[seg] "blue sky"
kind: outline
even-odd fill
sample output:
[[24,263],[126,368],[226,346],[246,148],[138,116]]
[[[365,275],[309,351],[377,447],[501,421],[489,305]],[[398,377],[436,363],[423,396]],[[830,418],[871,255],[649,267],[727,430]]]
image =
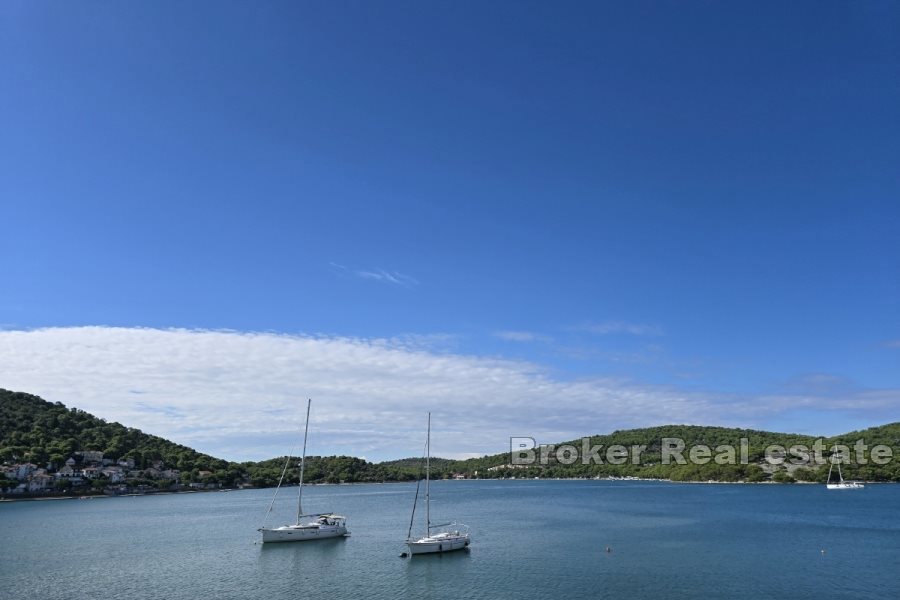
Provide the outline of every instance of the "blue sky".
[[[900,7],[893,2],[564,3],[148,3],[68,4],[9,2],[0,11],[0,287],[0,387],[21,389],[236,458],[265,456],[265,422],[240,445],[229,425],[176,425],[170,415],[217,410],[236,419],[263,396],[280,410],[316,391],[315,408],[332,415],[334,437],[322,436],[321,448],[378,458],[411,454],[421,443],[377,443],[360,433],[369,427],[404,438],[378,416],[387,398],[398,398],[397,415],[433,409],[482,432],[467,443],[465,425],[444,454],[501,451],[508,435],[572,437],[630,426],[690,422],[830,434],[900,419]],[[188,352],[213,332],[239,357],[255,351],[260,361],[225,407],[212,399],[232,354],[213,362]],[[344,348],[334,372],[302,370],[326,348]],[[167,354],[183,354],[183,388],[166,390]],[[137,373],[103,360],[82,364],[84,347],[142,365]],[[294,372],[297,384],[274,389],[266,364]],[[505,377],[532,382],[478,394]],[[362,377],[380,366],[393,374],[384,381]],[[407,398],[410,368],[425,377]],[[351,389],[331,386],[337,378],[356,382]]]

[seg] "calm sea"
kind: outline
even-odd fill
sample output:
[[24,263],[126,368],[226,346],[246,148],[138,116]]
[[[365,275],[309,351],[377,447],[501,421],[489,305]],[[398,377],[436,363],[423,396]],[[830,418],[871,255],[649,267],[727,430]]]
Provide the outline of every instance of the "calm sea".
[[[900,485],[871,485],[859,491],[828,491],[821,485],[722,485],[589,481],[448,481],[433,484],[432,520],[457,518],[470,525],[474,543],[468,552],[401,559],[415,484],[320,486],[304,488],[304,507],[310,511],[332,510],[348,515],[352,537],[308,543],[260,545],[257,534],[273,491],[260,490],[82,500],[0,503],[0,598],[61,600],[106,598],[159,599],[232,598],[236,599],[555,598],[710,598],[749,599],[900,598]],[[296,488],[286,488],[279,495],[270,525],[291,521]]]

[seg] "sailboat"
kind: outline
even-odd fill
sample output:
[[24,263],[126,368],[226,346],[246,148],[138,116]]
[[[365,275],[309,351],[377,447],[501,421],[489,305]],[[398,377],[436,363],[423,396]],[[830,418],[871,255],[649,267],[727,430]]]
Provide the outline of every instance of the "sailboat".
[[430,428],[431,416],[429,411],[428,416],[428,429],[426,447],[425,510],[425,527],[424,536],[418,539],[413,539],[410,534],[415,513],[415,502],[406,543],[411,555],[448,552],[469,548],[470,538],[467,526],[453,522],[439,525],[432,525],[430,518]]
[[[311,402],[310,398],[308,402],[302,456],[300,464],[300,475],[297,504],[297,523],[273,528],[263,527],[258,530],[262,533],[262,543],[306,541],[338,537],[350,535],[346,527],[346,517],[332,513],[303,514],[302,507],[302,494],[304,475],[305,459]],[[291,458],[289,456],[275,493],[276,498]],[[266,516],[271,512],[275,500],[274,496]]]
[[840,465],[840,461],[836,463],[838,467],[839,481],[835,483],[831,483],[831,474],[835,464],[834,455],[831,456],[831,464],[826,485],[826,489],[861,489],[865,487],[863,483],[858,481],[845,481],[842,476]]

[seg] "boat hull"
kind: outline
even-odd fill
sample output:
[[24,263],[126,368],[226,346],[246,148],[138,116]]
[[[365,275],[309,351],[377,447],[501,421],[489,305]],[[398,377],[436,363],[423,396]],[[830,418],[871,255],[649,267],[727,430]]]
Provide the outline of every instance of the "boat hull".
[[345,526],[286,526],[275,528],[264,528],[260,529],[263,543],[271,543],[294,542],[309,541],[346,536],[348,532]]
[[470,542],[468,535],[449,536],[439,537],[424,538],[420,540],[407,542],[408,549],[411,555],[422,554],[442,553],[447,552],[462,550],[468,547]]
[[853,482],[843,482],[841,483],[835,483],[827,484],[827,489],[832,490],[860,489],[865,488],[864,484]]

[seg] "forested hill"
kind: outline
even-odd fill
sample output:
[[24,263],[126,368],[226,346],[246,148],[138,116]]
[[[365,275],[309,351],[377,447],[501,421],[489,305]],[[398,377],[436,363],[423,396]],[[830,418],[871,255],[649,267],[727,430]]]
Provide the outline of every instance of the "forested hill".
[[[233,487],[241,485],[270,486],[276,484],[286,463],[295,468],[297,460],[281,457],[259,462],[234,463],[203,454],[195,450],[117,423],[109,423],[78,409],[46,401],[36,396],[0,389],[0,492],[25,482],[30,488],[37,475],[43,477],[43,486],[34,493],[61,493],[86,487],[95,492],[109,492],[111,480],[118,479],[119,488],[168,489]],[[808,436],[716,427],[677,425],[619,431],[588,438],[587,443],[596,450],[596,460],[566,464],[555,451],[546,453],[547,461],[540,461],[541,449],[535,448],[536,465],[512,465],[509,452],[462,461],[432,458],[432,475],[435,479],[462,476],[469,478],[634,477],[695,481],[824,481],[829,468],[814,463],[773,466],[763,459],[764,448],[776,444],[788,448],[799,443],[811,448],[816,439]],[[423,472],[420,457],[376,463],[348,456],[307,457],[306,482],[314,483],[405,481],[420,478]],[[843,475],[873,481],[900,481],[900,422],[824,439],[826,444],[842,443],[851,446],[861,438],[871,447],[880,443],[891,448],[897,459],[883,465],[845,465]],[[712,450],[714,456],[701,464],[663,464],[661,443],[666,438],[683,440],[686,458],[691,447],[702,445]],[[747,464],[724,464],[715,458],[717,447],[734,446],[739,460],[741,439],[748,439]],[[610,446],[644,446],[638,459],[610,460]],[[297,468],[287,470],[286,483],[298,481]],[[59,478],[68,461],[74,472],[71,476]],[[584,440],[566,442],[582,452]]]
[[[0,389],[0,464],[7,468],[24,463],[56,475],[71,458],[76,461],[75,470],[84,470],[86,458],[102,452],[98,468],[108,464],[126,464],[121,479],[131,486],[140,485],[148,488],[169,489],[173,486],[210,487],[232,487],[238,485],[270,486],[277,484],[288,457],[281,457],[259,462],[234,463],[200,453],[190,448],[118,423],[109,423],[77,408],[68,408],[60,402],[52,403],[30,394]],[[315,483],[406,481],[422,477],[422,459],[410,459],[374,464],[359,458],[343,456],[323,457],[311,456],[306,459],[305,482]],[[450,477],[457,462],[435,457],[432,463],[432,474],[437,478]],[[296,483],[299,479],[297,469],[291,467],[285,477],[286,484]],[[108,477],[102,476],[88,483],[101,490]],[[78,480],[76,476],[61,481],[57,477],[52,489]],[[296,467],[296,456],[288,465]]]
[[[844,464],[843,471],[845,478],[857,478],[869,481],[900,481],[900,423],[894,423],[827,438],[746,429],[685,425],[675,425],[625,430],[554,444],[555,448],[547,454],[546,464],[540,464],[541,448],[534,449],[536,464],[530,466],[512,465],[509,452],[460,462],[456,469],[465,472],[478,471],[488,477],[633,477],[682,481],[699,481],[752,482],[773,481],[787,483],[797,481],[824,482],[828,475],[829,465],[814,462],[812,450],[817,441],[826,448],[820,454],[825,461],[829,460],[834,444],[843,444],[851,449],[852,464]],[[886,464],[874,465],[868,450],[860,455],[866,464],[858,464],[854,444],[863,439],[869,450],[878,445],[889,447],[894,458]],[[683,441],[685,449],[682,453],[688,464],[679,464],[675,461],[663,465],[662,444],[665,439]],[[579,459],[572,464],[563,464],[557,459],[556,450],[563,445],[573,446],[579,450]],[[765,458],[765,452],[771,445],[785,448],[783,464],[773,464]],[[622,446],[629,451],[622,464],[613,464],[607,453],[611,446]],[[700,453],[701,463],[690,460],[689,449],[699,446],[710,448],[710,456],[705,459]],[[597,450],[597,459],[585,464],[580,460],[584,443]],[[800,445],[809,449],[809,460],[804,462],[802,453],[792,454],[790,448]],[[716,452],[716,448],[735,448],[735,464],[728,464],[726,451]],[[631,447],[643,446],[636,464],[632,461]],[[746,462],[742,462],[742,440],[746,440]],[[770,455],[779,458],[777,452]]]
[[228,462],[196,451],[190,448],[118,423],[109,423],[77,408],[68,408],[60,402],[52,403],[30,394],[0,389],[0,462],[27,461],[40,466],[51,463],[59,467],[75,454],[85,451],[98,451],[112,461],[132,459],[136,470],[148,469],[155,463],[184,472],[200,471],[227,472],[232,465]]

